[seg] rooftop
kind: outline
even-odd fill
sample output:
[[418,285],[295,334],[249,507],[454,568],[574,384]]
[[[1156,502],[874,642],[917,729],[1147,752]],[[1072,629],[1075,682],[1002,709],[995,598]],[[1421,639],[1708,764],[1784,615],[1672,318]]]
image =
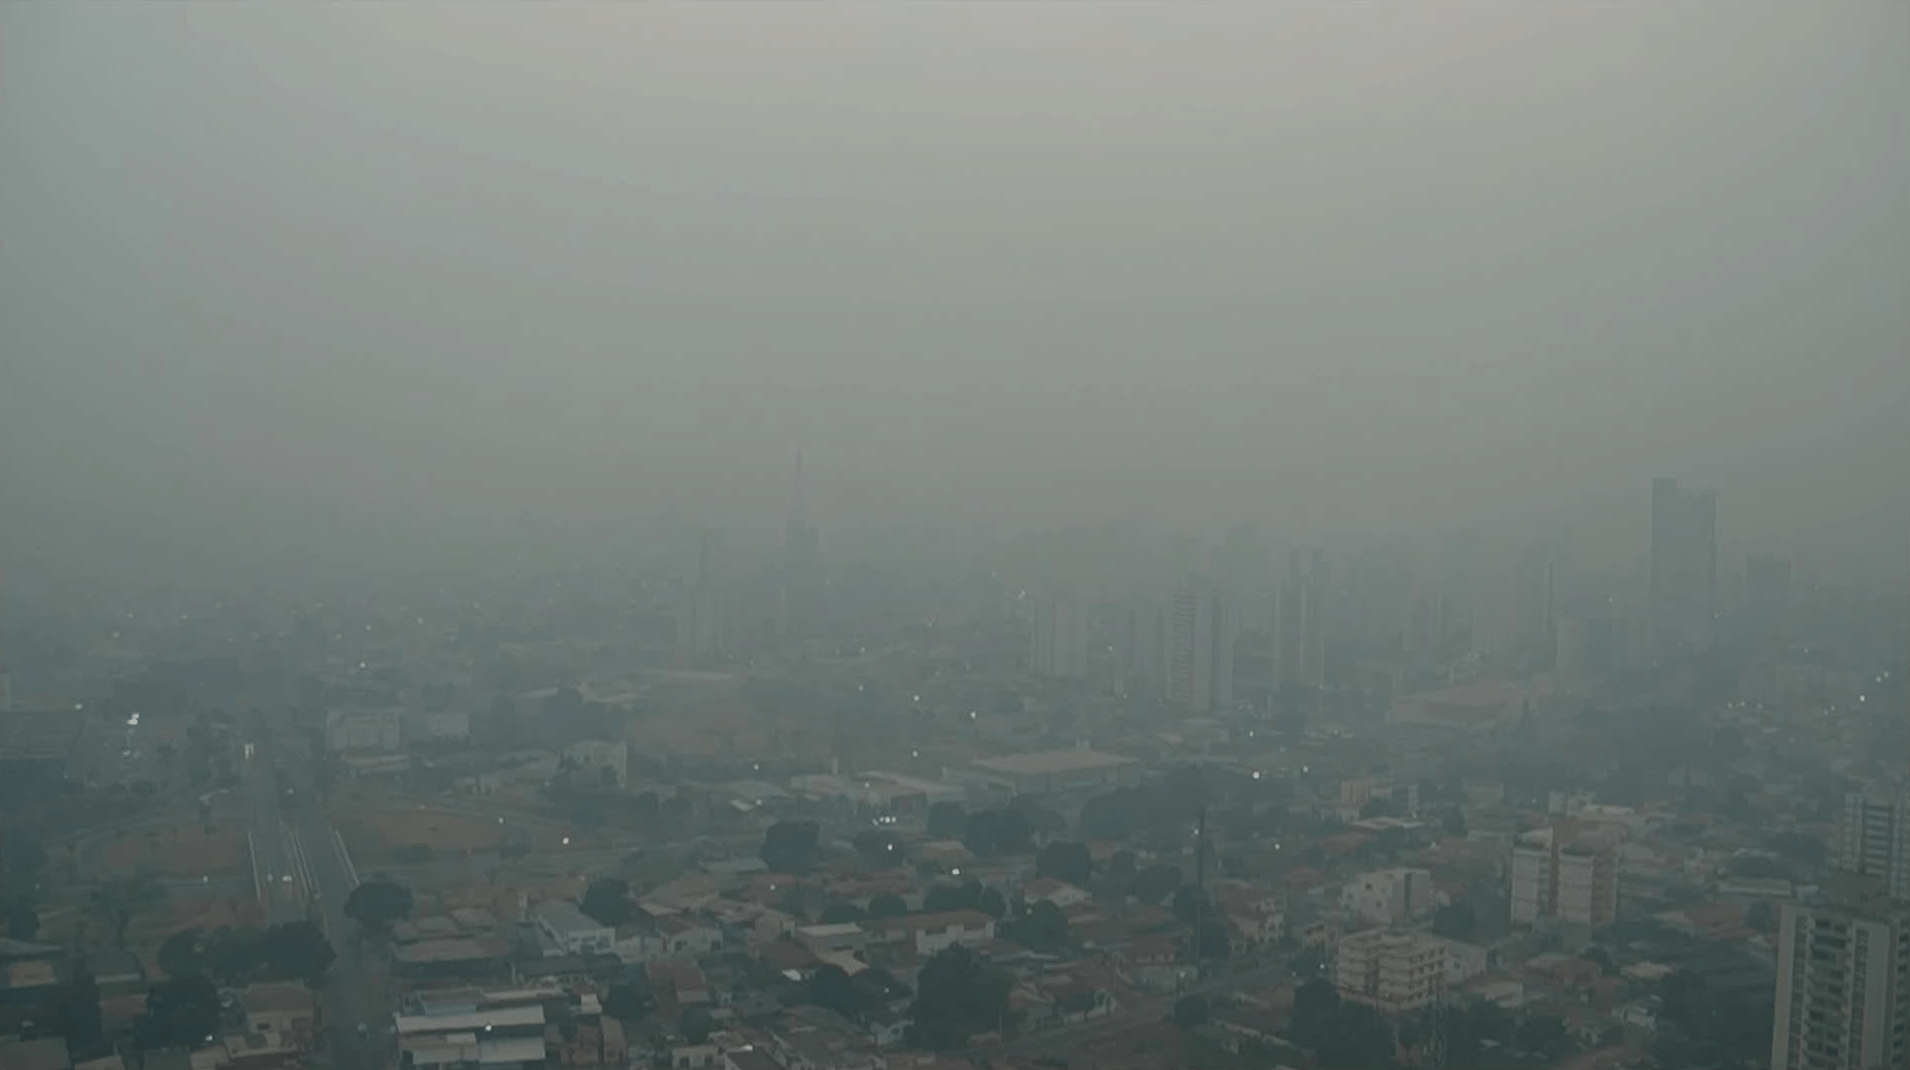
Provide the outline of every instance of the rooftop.
[[1032,753],[991,758],[978,759],[974,765],[995,772],[1017,775],[1041,775],[1120,767],[1135,764],[1135,759],[1085,749]]
[[546,1022],[542,1004],[497,1008],[469,1014],[440,1016],[420,1016],[394,1015],[394,1027],[399,1036],[431,1034],[477,1033],[490,1028],[512,1028],[541,1027]]
[[533,911],[539,921],[560,933],[572,933],[606,929],[603,924],[587,916],[574,904],[565,900],[546,900],[534,906]]

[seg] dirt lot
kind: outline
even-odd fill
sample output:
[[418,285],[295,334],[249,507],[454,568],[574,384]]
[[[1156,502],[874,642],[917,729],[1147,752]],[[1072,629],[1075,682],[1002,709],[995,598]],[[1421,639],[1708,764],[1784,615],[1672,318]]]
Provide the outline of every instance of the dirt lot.
[[264,923],[263,913],[250,895],[224,900],[169,902],[165,909],[140,919],[129,930],[129,942],[136,946],[145,943],[157,944],[175,932],[195,927],[207,932],[225,926],[258,926]]
[[562,850],[566,835],[572,839],[571,849],[589,847],[595,840],[580,830],[539,824],[534,829],[529,823],[500,825],[495,817],[460,813],[435,808],[391,807],[358,809],[336,823],[356,863],[362,867],[404,861],[397,853],[408,846],[428,846],[431,857],[440,859],[470,853],[496,850],[508,843],[520,844],[535,852]]
[[145,869],[176,877],[222,877],[248,874],[250,864],[243,827],[234,821],[199,822],[195,820],[149,830],[136,831],[106,844],[100,857],[104,875],[128,875]]

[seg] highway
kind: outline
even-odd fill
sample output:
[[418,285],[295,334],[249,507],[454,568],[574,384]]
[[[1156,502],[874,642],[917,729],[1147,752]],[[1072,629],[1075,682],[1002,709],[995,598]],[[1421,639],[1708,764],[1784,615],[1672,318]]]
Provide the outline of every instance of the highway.
[[[265,808],[256,812],[252,834],[257,848],[255,869],[279,874],[278,887],[261,894],[272,921],[310,919],[321,925],[337,956],[320,987],[331,1065],[352,1070],[381,1070],[387,1064],[386,1028],[391,1020],[385,975],[369,945],[361,940],[359,925],[344,916],[343,907],[359,880],[343,843],[325,813],[314,790],[311,773],[317,760],[300,734],[276,717],[268,717],[265,738],[254,743],[254,799]],[[281,803],[282,790],[292,790],[289,806]],[[368,1034],[361,1039],[357,1030],[362,1023]]]

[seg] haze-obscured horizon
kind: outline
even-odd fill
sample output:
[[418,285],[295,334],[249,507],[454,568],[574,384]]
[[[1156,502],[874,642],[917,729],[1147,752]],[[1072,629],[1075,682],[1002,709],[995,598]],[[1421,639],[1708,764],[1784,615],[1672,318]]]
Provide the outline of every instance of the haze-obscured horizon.
[[1641,553],[1648,481],[1657,474],[1718,488],[1722,541],[1897,576],[1910,564],[1910,211],[1910,14],[1900,5],[1585,4],[159,5],[7,5],[0,12],[0,559],[9,568],[136,568],[168,561],[382,566],[550,548],[614,560],[638,522],[667,516],[767,527],[780,521],[794,452],[804,451],[811,515],[827,530],[921,515],[1034,527],[1126,516],[1205,536],[1242,517],[1294,540],[1350,530],[1429,532],[1565,519],[1588,555],[1623,563]]

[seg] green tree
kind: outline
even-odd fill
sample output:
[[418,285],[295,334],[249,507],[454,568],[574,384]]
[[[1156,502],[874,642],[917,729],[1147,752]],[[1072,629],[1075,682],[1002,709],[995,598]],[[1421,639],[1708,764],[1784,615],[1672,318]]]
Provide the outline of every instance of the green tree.
[[581,912],[602,924],[613,928],[628,923],[635,912],[635,907],[628,895],[629,889],[628,882],[620,878],[610,877],[591,881],[579,905]]
[[895,836],[886,830],[876,829],[866,829],[857,833],[853,839],[853,845],[864,863],[873,868],[883,868],[896,865],[900,860]]
[[801,875],[811,871],[820,857],[820,826],[814,821],[783,821],[772,825],[766,830],[760,856],[767,867],[774,872]]
[[61,986],[53,1000],[51,1030],[65,1040],[71,1053],[81,1057],[102,1052],[103,1036],[100,992],[94,977],[82,967],[69,982]]
[[834,899],[825,905],[819,919],[821,924],[830,925],[863,921],[866,914],[851,901],[840,899]]
[[938,953],[924,966],[918,980],[918,991],[910,1013],[913,1021],[911,1036],[916,1046],[939,1050],[959,1048],[974,1034],[999,1029],[1006,1024],[1012,981],[1006,973],[989,967],[970,949],[957,946]]
[[982,888],[976,898],[975,908],[997,921],[1006,916],[1008,907],[1005,896],[997,889],[991,886]]
[[206,971],[202,949],[202,932],[198,929],[189,927],[171,935],[162,943],[157,953],[157,961],[164,972],[169,976],[175,977]]
[[950,802],[937,802],[930,807],[927,819],[927,831],[930,836],[959,838],[964,834],[967,820],[966,809],[960,803]]
[[885,893],[871,898],[868,909],[868,917],[876,919],[884,919],[900,917],[908,913],[907,903],[901,896],[891,893]]
[[1032,950],[1042,951],[1059,950],[1070,945],[1069,923],[1067,917],[1054,903],[1044,900],[1037,902],[1026,912],[1003,927],[1003,936]]
[[413,895],[408,887],[386,880],[372,880],[359,885],[349,895],[343,909],[344,914],[369,930],[383,933],[395,922],[410,917],[413,907]]
[[863,994],[849,975],[841,968],[832,964],[825,964],[817,969],[808,982],[808,996],[809,1002],[836,1012],[851,1020],[857,1020],[865,1010]]
[[208,1042],[217,1034],[220,1014],[217,989],[210,979],[199,973],[166,980],[152,986],[147,995],[145,1010],[134,1025],[134,1044],[141,1052],[170,1048],[196,1048]]
[[1037,854],[1037,875],[1062,881],[1079,886],[1084,886],[1090,881],[1092,873],[1091,857],[1086,844],[1072,841],[1055,841],[1044,846]]
[[692,1006],[683,1013],[680,1022],[684,1036],[689,1044],[698,1045],[706,1042],[711,1034],[715,1031],[716,1023],[710,1012],[704,1008]]
[[[607,991],[602,1005],[605,1013],[621,1022],[628,1023],[639,1021],[649,1013],[653,1003],[646,980],[639,981],[627,980],[613,985]],[[635,971],[632,977],[643,978],[641,971]]]
[[1476,917],[1473,906],[1466,900],[1460,899],[1436,909],[1433,917],[1432,928],[1435,935],[1462,942],[1471,940],[1476,930]]
[[158,909],[166,900],[166,893],[156,876],[148,871],[133,876],[110,880],[95,890],[90,902],[95,914],[112,926],[115,947],[126,947],[126,934],[132,922],[142,915]]
[[1210,1004],[1204,996],[1194,994],[1181,997],[1174,1004],[1171,1017],[1175,1026],[1184,1031],[1191,1031],[1207,1021],[1210,1014]]
[[37,936],[40,925],[39,917],[34,900],[25,896],[18,896],[8,901],[4,909],[4,918],[7,935],[15,940],[30,941]]
[[336,958],[335,952],[319,926],[309,921],[295,921],[269,927],[265,932],[264,949],[266,967],[277,976],[312,982],[322,976]]
[[205,935],[199,944],[199,952],[206,971],[222,983],[235,984],[242,983],[265,964],[264,930],[253,926],[227,927],[223,926]]

